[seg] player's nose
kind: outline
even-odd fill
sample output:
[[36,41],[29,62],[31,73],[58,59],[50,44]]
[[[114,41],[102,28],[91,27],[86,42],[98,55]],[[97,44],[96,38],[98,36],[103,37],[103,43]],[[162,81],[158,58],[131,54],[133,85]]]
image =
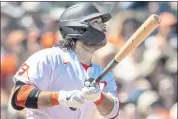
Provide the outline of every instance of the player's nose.
[[101,27],[102,31],[105,32],[106,32],[106,24],[103,24]]

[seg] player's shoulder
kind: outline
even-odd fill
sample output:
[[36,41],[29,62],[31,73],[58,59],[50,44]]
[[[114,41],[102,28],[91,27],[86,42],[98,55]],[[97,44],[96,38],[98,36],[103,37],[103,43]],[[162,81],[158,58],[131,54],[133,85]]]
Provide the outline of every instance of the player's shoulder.
[[60,57],[62,53],[62,50],[59,48],[45,48],[47,49],[43,49],[31,55],[27,60],[27,62],[32,62],[47,61],[51,61],[60,60]]
[[51,56],[60,55],[62,52],[63,51],[59,48],[55,48],[57,47],[53,48],[54,47],[50,48],[43,49],[33,54],[32,56],[38,56],[36,55],[44,57]]
[[[99,72],[102,72],[104,69],[105,68],[94,63],[92,63],[92,67],[96,68]],[[106,76],[104,77],[114,77],[114,76],[113,72],[108,72]]]
[[92,67],[96,68],[100,70],[104,69],[104,68],[94,63],[92,63]]
[[100,66],[100,65],[93,63],[92,62],[92,67],[93,67],[98,70],[100,71],[104,70],[104,67]]

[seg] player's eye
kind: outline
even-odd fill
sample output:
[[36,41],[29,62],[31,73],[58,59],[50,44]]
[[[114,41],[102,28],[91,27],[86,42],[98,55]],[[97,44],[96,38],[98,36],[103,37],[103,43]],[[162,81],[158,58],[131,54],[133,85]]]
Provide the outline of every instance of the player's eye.
[[96,21],[95,19],[94,23],[98,23],[97,19]]

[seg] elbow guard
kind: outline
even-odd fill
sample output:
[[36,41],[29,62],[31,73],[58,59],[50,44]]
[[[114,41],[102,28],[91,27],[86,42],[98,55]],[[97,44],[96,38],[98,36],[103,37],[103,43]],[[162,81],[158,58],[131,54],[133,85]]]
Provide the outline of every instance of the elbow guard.
[[38,95],[39,97],[40,90],[31,85],[27,85],[23,84],[24,85],[17,85],[20,87],[16,87],[14,92],[12,96],[11,104],[14,109],[18,110],[22,110],[26,107],[27,108],[34,108],[34,109],[38,108],[37,104],[38,100]]
[[14,90],[11,100],[11,104],[14,109],[19,111],[24,109],[26,107],[22,107],[15,104],[15,102],[18,92],[20,89],[21,88],[18,88]]
[[110,94],[110,95],[113,99],[114,103],[114,106],[110,113],[104,116],[105,117],[109,119],[116,119],[118,117],[119,113],[119,100],[115,97]]

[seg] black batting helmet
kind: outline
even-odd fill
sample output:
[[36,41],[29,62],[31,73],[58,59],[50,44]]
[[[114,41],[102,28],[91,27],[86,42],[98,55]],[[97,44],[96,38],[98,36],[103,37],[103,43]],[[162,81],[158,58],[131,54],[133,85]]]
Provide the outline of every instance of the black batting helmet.
[[76,4],[66,9],[61,16],[59,20],[59,29],[61,33],[64,38],[69,37],[69,39],[71,38],[79,40],[82,40],[88,43],[89,44],[96,44],[101,42],[105,39],[105,35],[104,32],[98,30],[87,24],[85,21],[98,17],[101,17],[103,22],[106,22],[110,20],[111,19],[111,15],[106,13],[107,14],[101,14],[95,6],[91,3],[85,2],[86,3],[82,3]]

